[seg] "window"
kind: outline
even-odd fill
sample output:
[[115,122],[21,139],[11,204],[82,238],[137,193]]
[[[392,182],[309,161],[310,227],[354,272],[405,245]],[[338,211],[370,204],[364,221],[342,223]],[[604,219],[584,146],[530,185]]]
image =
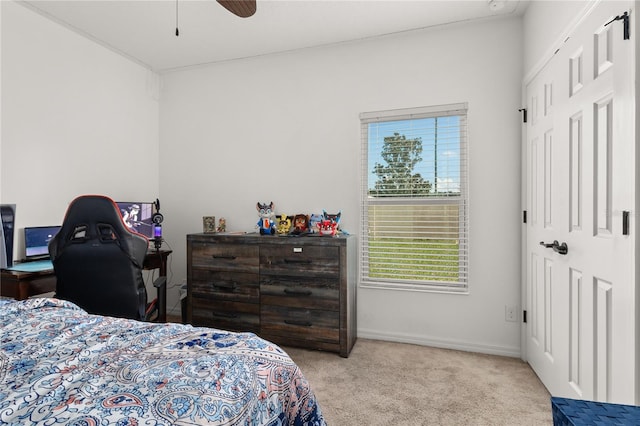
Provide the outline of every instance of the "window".
[[467,213],[468,207],[467,184],[466,124],[467,104],[448,105],[368,113],[361,114],[362,138],[362,222],[360,285],[389,288],[455,291],[466,291],[468,263]]

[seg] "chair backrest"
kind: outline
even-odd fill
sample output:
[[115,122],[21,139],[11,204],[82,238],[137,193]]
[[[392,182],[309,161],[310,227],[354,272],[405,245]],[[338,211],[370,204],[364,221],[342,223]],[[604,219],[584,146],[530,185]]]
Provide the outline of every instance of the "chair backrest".
[[124,223],[120,212],[114,201],[108,197],[97,195],[85,195],[77,198],[70,203],[59,233],[49,242],[49,250],[57,279],[56,290],[56,297],[71,301],[90,313],[103,315],[136,319],[140,320],[144,319],[147,297],[142,272],[142,268],[148,247],[148,240],[144,236],[130,231]]

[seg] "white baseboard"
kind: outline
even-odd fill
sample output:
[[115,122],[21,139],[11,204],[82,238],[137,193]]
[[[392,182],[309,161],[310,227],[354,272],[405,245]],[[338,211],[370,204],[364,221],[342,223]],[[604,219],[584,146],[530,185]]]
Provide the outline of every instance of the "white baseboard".
[[505,346],[487,345],[449,339],[430,338],[430,336],[414,335],[399,333],[382,333],[373,330],[359,329],[357,331],[358,338],[404,343],[464,351],[503,356],[521,358],[520,346]]

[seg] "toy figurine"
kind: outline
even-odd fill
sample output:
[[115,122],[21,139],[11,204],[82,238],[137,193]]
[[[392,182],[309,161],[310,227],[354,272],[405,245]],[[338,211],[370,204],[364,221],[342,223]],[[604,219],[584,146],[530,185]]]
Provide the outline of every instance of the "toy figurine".
[[319,232],[319,227],[320,223],[323,219],[323,216],[319,214],[311,214],[310,218],[309,219],[309,231],[313,233]]
[[223,217],[222,216],[219,220],[218,226],[217,228],[217,232],[222,233],[226,232],[226,219]]
[[276,230],[275,223],[273,219],[274,215],[274,203],[272,202],[269,204],[261,204],[259,201],[256,206],[260,219],[257,223],[257,227],[259,230],[261,235],[271,235],[275,234]]
[[303,214],[295,214],[293,222],[293,226],[294,230],[291,232],[294,234],[301,234],[307,232],[309,229],[309,219],[307,215]]
[[319,224],[319,231],[320,235],[329,236],[334,236],[336,233],[338,224],[330,220],[322,220]]
[[336,235],[339,225],[341,215],[341,211],[336,214],[328,214],[324,209],[322,219],[319,225],[319,231],[321,235],[325,235],[332,236]]
[[325,211],[327,210],[323,210],[323,220],[329,220],[336,223],[338,225],[339,225],[341,216],[341,211],[340,211],[336,214],[329,214]]
[[277,232],[279,235],[283,235],[288,234],[291,228],[292,221],[290,217],[283,213],[278,221],[277,228]]

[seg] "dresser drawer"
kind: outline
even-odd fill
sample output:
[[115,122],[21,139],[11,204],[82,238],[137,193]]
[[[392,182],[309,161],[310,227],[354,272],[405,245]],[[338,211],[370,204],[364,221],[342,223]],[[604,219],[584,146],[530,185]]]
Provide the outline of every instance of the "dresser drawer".
[[337,277],[340,272],[340,262],[339,249],[336,247],[331,247],[307,245],[283,245],[265,244],[260,247],[260,270],[261,274],[267,274],[297,276],[315,275],[316,277],[323,276]]
[[235,301],[241,301],[251,303],[259,303],[259,278],[258,274],[252,273],[232,272],[203,269],[193,269],[191,277],[191,291],[193,296],[202,299],[213,299]]
[[238,331],[248,331],[258,333],[260,329],[260,308],[259,304],[195,298],[192,297],[192,325],[197,326],[204,326],[227,330]]
[[286,342],[287,338],[298,340],[302,339],[307,341],[316,340],[334,343],[339,341],[339,316],[336,312],[299,308],[292,308],[261,304],[261,333],[270,336],[282,336],[277,338],[277,342]]
[[339,311],[339,281],[333,278],[299,277],[277,276],[261,276],[260,281],[260,300],[262,304],[276,305],[288,307],[321,309],[333,311]]
[[279,345],[338,352],[342,357],[348,357],[357,337],[356,329],[356,239],[351,236],[324,237],[318,236],[280,237],[257,234],[198,233],[187,235],[187,320],[194,325],[234,331],[250,331]]
[[191,264],[192,268],[201,268],[215,270],[233,271],[258,273],[259,267],[258,246],[250,245],[220,244],[212,244],[200,242],[193,242],[191,245]]

